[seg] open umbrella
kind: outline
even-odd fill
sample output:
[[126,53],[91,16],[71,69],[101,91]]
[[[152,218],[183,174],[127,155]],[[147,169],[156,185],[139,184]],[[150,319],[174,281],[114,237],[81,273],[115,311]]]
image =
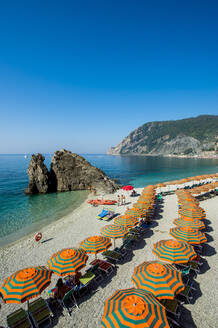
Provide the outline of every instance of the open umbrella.
[[111,241],[110,238],[101,236],[93,236],[87,238],[81,242],[80,243],[80,248],[84,250],[87,253],[93,253],[96,255],[97,253],[106,251],[111,245]]
[[114,239],[114,247],[115,245],[115,239],[124,237],[128,232],[128,229],[123,225],[105,225],[101,230],[101,234],[107,237]]
[[201,232],[197,229],[195,229],[189,226],[179,226],[181,227],[171,228],[170,230],[170,234],[175,238],[179,240],[187,242],[191,244],[199,244],[204,243],[208,240],[207,239],[204,233]]
[[124,216],[119,216],[114,219],[114,224],[117,225],[123,225],[128,228],[130,228],[134,226],[139,223],[139,220],[137,218],[126,215],[122,215]]
[[187,218],[181,217],[180,217],[176,219],[172,222],[176,225],[179,226],[188,226],[192,228],[194,228],[200,230],[204,229],[205,227],[204,223],[201,221],[197,219],[188,218],[186,217]]
[[159,299],[173,299],[175,295],[182,291],[185,288],[183,284],[181,272],[177,271],[171,264],[167,264],[159,261],[153,261],[149,262],[145,262],[135,268],[132,278],[133,283],[139,288],[143,289],[147,292],[152,294]]
[[186,263],[190,260],[194,259],[197,255],[194,250],[192,246],[187,243],[178,241],[176,240],[170,239],[168,240],[162,240],[154,244],[153,253],[155,254],[161,259],[168,262],[175,263]]
[[101,325],[102,328],[125,328],[129,327],[134,328],[169,328],[164,306],[159,303],[157,299],[152,295],[147,293],[141,289],[130,288],[130,289],[119,290],[114,293],[110,298],[105,301],[104,316],[103,314]]
[[88,257],[86,253],[83,249],[69,248],[68,249],[64,249],[60,251],[59,251],[52,255],[48,262],[49,269],[53,271],[56,274],[60,276],[70,275],[74,275],[77,271],[81,270],[86,264]]
[[127,186],[123,186],[122,189],[128,191],[133,190],[133,186],[129,185],[125,185]]
[[41,294],[44,289],[50,284],[52,272],[42,265],[37,267],[31,267],[20,270],[16,272],[4,280],[4,281],[0,289],[0,293],[5,304],[6,303],[22,303]]

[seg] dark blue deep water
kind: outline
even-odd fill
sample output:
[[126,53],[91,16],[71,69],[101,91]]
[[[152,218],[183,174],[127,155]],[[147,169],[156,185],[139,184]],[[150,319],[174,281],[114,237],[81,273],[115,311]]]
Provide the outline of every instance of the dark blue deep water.
[[[69,213],[83,202],[87,196],[87,192],[68,192],[43,195],[27,196],[23,193],[28,183],[28,177],[26,172],[30,159],[30,155],[26,158],[22,155],[0,155],[0,246],[13,241],[23,236],[28,233],[35,231],[42,226],[60,218]],[[136,187],[141,187],[161,181],[172,180],[201,174],[214,173],[218,171],[218,159],[185,159],[167,158],[132,156],[126,156],[122,157],[118,156],[100,155],[82,155],[92,164],[104,170],[106,174],[112,178],[116,178],[122,184],[132,184]],[[51,159],[51,155],[45,155],[46,159],[46,164],[49,166]]]

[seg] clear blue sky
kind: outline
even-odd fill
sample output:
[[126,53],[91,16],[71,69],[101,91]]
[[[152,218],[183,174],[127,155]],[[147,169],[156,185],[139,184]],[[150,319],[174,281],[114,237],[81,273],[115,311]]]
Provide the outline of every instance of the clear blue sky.
[[105,153],[108,147],[116,145],[135,128],[149,121],[176,119],[204,114],[218,114],[218,2],[209,0],[169,1],[125,0],[49,1],[12,1],[0,1],[0,153],[52,152],[63,147],[79,153]]

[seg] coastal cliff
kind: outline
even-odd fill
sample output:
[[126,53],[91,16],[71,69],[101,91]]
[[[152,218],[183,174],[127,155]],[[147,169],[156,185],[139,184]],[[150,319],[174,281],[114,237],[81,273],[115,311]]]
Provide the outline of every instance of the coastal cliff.
[[120,186],[111,179],[101,170],[93,166],[84,158],[67,150],[63,149],[63,150],[55,152],[50,165],[50,172],[44,164],[44,158],[41,154],[33,155],[32,156],[28,169],[29,183],[25,193],[30,194],[54,192],[59,192],[77,190],[88,190],[90,187],[110,193],[116,191]]
[[111,147],[106,154],[121,155],[139,155],[184,156],[213,156],[218,155],[218,116],[208,115],[202,115],[195,118],[190,118],[181,120],[156,122],[150,122],[145,124],[131,132],[120,144],[115,147]]

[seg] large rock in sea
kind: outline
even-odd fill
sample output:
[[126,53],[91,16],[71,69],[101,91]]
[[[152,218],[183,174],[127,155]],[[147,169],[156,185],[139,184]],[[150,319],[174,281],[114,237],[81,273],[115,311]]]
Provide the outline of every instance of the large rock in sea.
[[44,157],[40,154],[34,155],[33,154],[28,168],[29,184],[24,193],[28,194],[45,193],[58,191],[59,192],[77,190],[87,190],[91,187],[103,192],[112,193],[121,187],[118,184],[107,176],[103,171],[93,166],[83,157],[64,149],[63,150],[54,152],[49,172],[44,163]]
[[38,155],[32,155],[30,163],[27,171],[29,178],[29,182],[28,186],[25,191],[26,194],[28,194],[47,193],[49,190],[49,173],[47,168],[44,163],[44,159],[46,159],[40,154],[36,154]]
[[101,170],[93,166],[83,157],[64,149],[63,150],[55,152],[52,159],[50,173],[52,184],[55,185],[56,183],[56,190],[59,191],[82,190],[86,190],[90,188],[90,187],[110,193],[116,191],[120,186],[111,179]]

